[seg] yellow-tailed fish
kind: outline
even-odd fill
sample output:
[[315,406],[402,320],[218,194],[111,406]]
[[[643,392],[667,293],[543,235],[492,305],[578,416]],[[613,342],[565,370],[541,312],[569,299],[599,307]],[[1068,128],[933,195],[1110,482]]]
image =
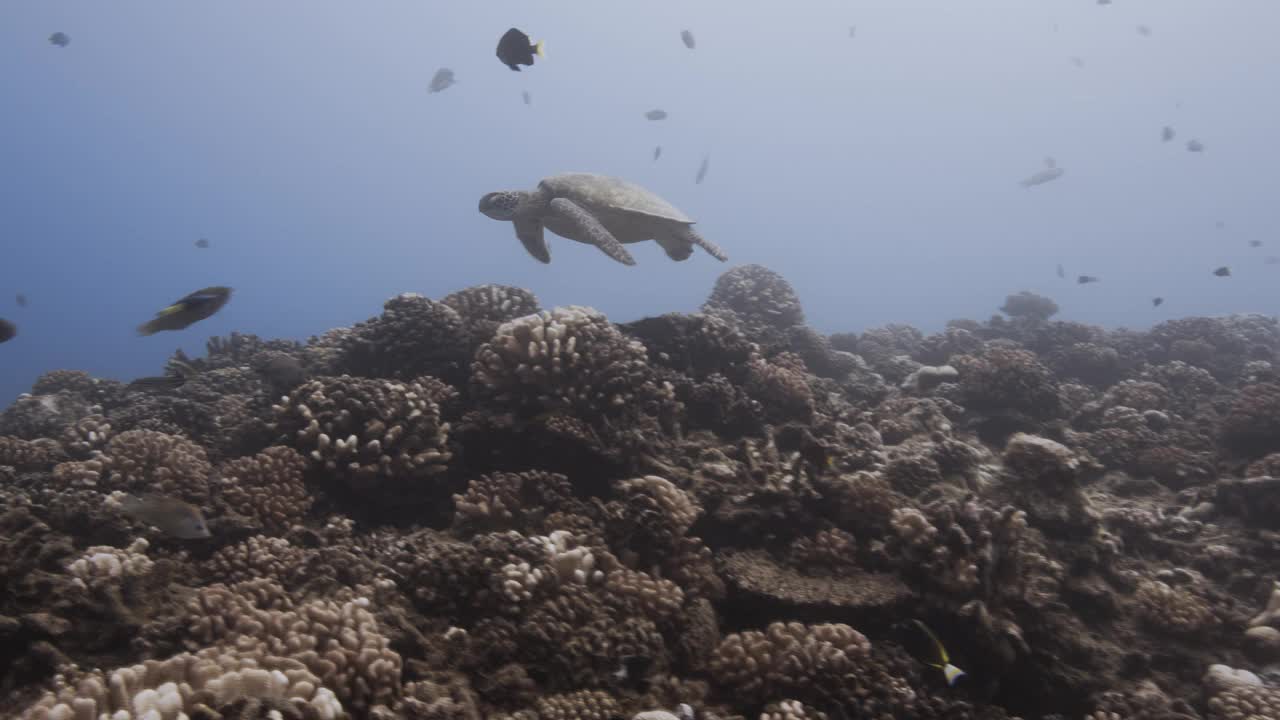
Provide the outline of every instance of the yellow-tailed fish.
[[917,619],[911,620],[929,637],[936,649],[938,660],[927,664],[942,671],[948,685],[953,686],[958,679],[966,675],[964,671],[950,663],[948,654],[944,646],[934,633],[921,621]]
[[138,332],[142,335],[150,335],[160,331],[183,329],[216,313],[229,299],[232,291],[230,287],[214,286],[193,292],[157,312],[156,317],[139,327]]

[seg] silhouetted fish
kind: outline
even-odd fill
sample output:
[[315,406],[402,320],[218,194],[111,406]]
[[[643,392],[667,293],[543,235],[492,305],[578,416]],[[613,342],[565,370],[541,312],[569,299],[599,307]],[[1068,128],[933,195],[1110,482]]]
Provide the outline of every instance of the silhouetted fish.
[[195,241],[195,247],[202,249],[206,249],[210,247],[209,241],[205,238],[201,238]]
[[1222,277],[1227,277],[1231,275],[1230,269],[1226,266],[1222,266],[1214,270],[1213,273],[1215,276]]
[[1050,182],[1062,176],[1065,172],[1063,168],[1057,167],[1056,162],[1052,157],[1046,157],[1044,160],[1046,168],[1019,182],[1022,187],[1026,188]]
[[530,93],[527,91],[522,91],[522,98],[525,105],[531,105],[532,99]]
[[6,342],[14,338],[17,334],[17,327],[10,321],[0,318],[0,343]]
[[850,25],[849,30],[848,37],[851,39],[856,38],[856,32],[857,30],[856,25]]
[[1260,240],[1249,240],[1249,246],[1254,248],[1261,247],[1264,243]]
[[1156,297],[1152,299],[1153,307],[1159,307],[1165,300],[1161,297]]
[[686,29],[681,31],[681,38],[684,45],[689,49],[696,49],[696,41],[691,31]]
[[656,146],[653,152],[653,160],[655,161],[659,159],[662,153],[662,146],[658,145],[660,146]]
[[1141,35],[1146,37],[1150,37],[1152,33],[1151,29],[1145,25],[1136,25],[1136,31]]
[[1065,278],[1065,272],[1063,266],[1059,263],[1056,268],[1056,273],[1058,278],[1063,279]]
[[1078,68],[1083,68],[1085,63],[1083,59],[1077,56],[1071,56],[1071,62]]
[[70,42],[70,38],[66,33],[60,32],[56,32],[51,34],[48,39],[50,43],[56,46],[65,48]]
[[454,72],[448,68],[440,68],[434,75],[429,86],[429,93],[436,93],[444,90],[456,83]]
[[709,156],[704,156],[704,157],[697,173],[695,180],[695,184],[701,184],[705,178],[709,167]]
[[1084,275],[1079,275],[1077,279],[1077,284],[1083,284],[1096,283],[1100,279],[1094,276]]
[[28,300],[26,296],[22,293],[18,293],[15,298],[16,304],[20,307],[24,308],[28,306]]
[[660,109],[655,109],[645,113],[645,117],[649,120],[656,121],[665,119],[668,115],[666,112]]
[[1186,148],[1189,152],[1203,152],[1205,146],[1201,142],[1195,139],[1187,141]]
[[1174,129],[1170,126],[1163,126],[1161,137],[1163,142],[1169,142],[1175,137],[1176,133]]
[[529,66],[534,65],[534,56],[544,57],[543,41],[531,42],[528,35],[516,28],[510,28],[500,39],[496,49],[496,56],[513,71],[520,71],[520,65]]

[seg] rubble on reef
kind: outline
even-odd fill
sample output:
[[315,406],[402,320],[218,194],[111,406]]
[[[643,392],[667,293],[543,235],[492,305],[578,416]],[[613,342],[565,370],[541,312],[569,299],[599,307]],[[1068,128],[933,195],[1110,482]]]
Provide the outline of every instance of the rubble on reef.
[[[514,720],[896,718],[1280,719],[1280,331],[1275,319],[1257,316],[1171,320],[1143,333],[1055,320],[1052,300],[1019,292],[988,321],[957,320],[933,335],[903,325],[825,336],[806,326],[798,294],[777,273],[753,264],[725,272],[700,311],[616,324],[591,307],[540,308],[531,292],[498,284],[466,289],[437,300],[407,293],[389,299],[381,316],[298,343],[238,334],[209,341],[206,358],[173,357],[168,372],[182,382],[128,385],[69,370],[50,371],[0,416],[0,705],[4,717],[38,720],[86,718]],[[183,541],[118,511],[120,493],[161,493],[201,508],[212,537]],[[928,623],[965,676],[952,686],[911,632],[913,618]]]

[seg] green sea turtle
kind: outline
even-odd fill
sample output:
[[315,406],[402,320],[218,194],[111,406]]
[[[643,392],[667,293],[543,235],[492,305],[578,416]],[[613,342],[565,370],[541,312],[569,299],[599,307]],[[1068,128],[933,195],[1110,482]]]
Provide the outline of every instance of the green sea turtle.
[[544,237],[544,228],[562,237],[596,246],[612,258],[628,266],[636,262],[622,244],[655,240],[672,260],[681,261],[691,256],[693,245],[698,245],[715,258],[726,262],[727,256],[718,246],[703,238],[692,228],[694,221],[671,204],[644,188],[619,178],[587,173],[567,173],[547,177],[532,191],[500,191],[486,194],[480,200],[479,211],[492,219],[514,222],[517,237],[532,256],[543,263],[550,263],[550,253]]

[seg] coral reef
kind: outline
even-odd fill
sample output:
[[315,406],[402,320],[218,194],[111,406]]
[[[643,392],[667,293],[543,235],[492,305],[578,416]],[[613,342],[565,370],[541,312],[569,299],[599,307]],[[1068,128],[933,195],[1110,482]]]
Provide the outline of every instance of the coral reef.
[[[1057,319],[1052,299],[1016,292],[989,321],[955,320],[935,334],[898,324],[829,336],[807,325],[796,291],[776,272],[751,264],[724,272],[701,309],[616,324],[589,306],[541,308],[530,291],[496,284],[466,288],[437,300],[409,293],[389,299],[378,317],[298,343],[235,333],[208,341],[205,358],[175,353],[158,377],[127,385],[69,370],[50,371],[0,416],[0,713],[25,720],[84,718],[499,719],[920,718],[1084,717],[1092,720],[1280,717],[1280,578],[1274,562],[1280,547],[1280,325],[1264,316],[1171,319],[1147,331],[1109,330]],[[175,498],[202,510],[209,532],[186,538],[163,518],[126,515],[121,493]],[[964,675],[952,687],[937,666],[937,649],[911,620],[927,621]]]

